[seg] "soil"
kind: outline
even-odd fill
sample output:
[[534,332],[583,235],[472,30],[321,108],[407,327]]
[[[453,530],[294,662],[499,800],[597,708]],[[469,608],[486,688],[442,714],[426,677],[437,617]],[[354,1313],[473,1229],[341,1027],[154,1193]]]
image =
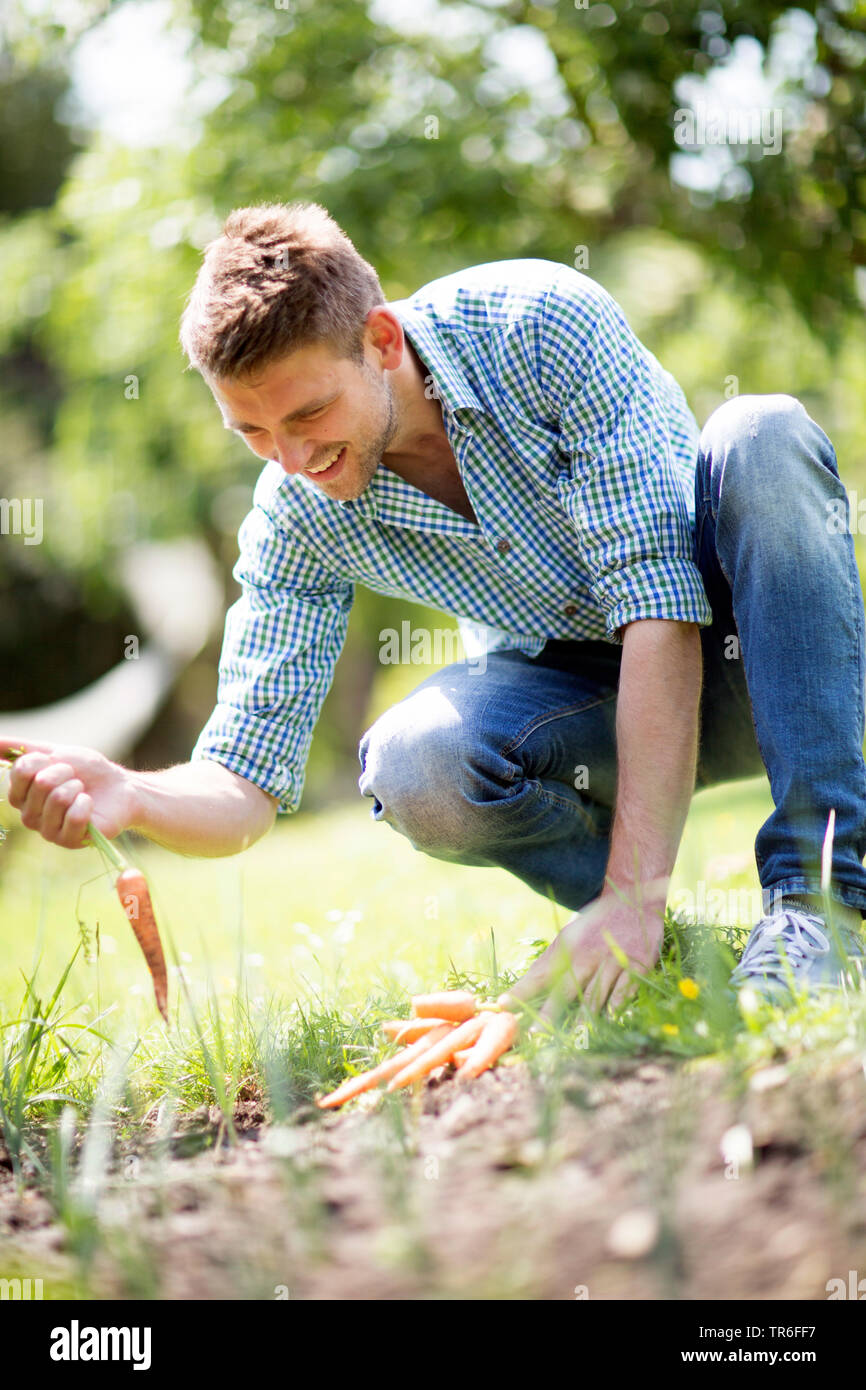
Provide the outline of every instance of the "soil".
[[[824,1300],[829,1280],[866,1270],[866,1085],[862,1057],[850,1055],[796,1074],[782,1066],[765,1067],[737,1094],[719,1064],[618,1059],[544,1084],[520,1061],[500,1066],[463,1087],[450,1072],[416,1097],[375,1095],[343,1112],[302,1111],[286,1124],[273,1123],[256,1096],[241,1101],[235,1116],[238,1143],[227,1145],[216,1108],[192,1113],[159,1159],[157,1132],[120,1160],[100,1203],[104,1239],[88,1270],[90,1296],[184,1299],[749,1299]],[[3,1265],[43,1274],[47,1296],[68,1297],[80,1265],[47,1200],[32,1190],[17,1194],[8,1171],[0,1175],[0,1247]]]

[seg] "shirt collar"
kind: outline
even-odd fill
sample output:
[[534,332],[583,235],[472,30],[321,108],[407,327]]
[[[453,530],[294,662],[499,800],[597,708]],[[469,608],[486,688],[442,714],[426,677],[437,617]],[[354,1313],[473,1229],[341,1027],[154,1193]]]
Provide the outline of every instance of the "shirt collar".
[[428,370],[431,379],[426,385],[431,394],[435,391],[445,410],[456,415],[460,412],[462,426],[469,423],[463,416],[463,412],[482,412],[482,405],[460,368],[449,330],[438,329],[430,319],[407,300],[389,303],[389,307],[400,320],[407,338]]
[[[447,432],[463,434],[469,431],[473,415],[483,413],[483,406],[459,367],[455,349],[447,339],[448,330],[438,329],[430,319],[406,300],[389,302],[388,306],[400,320],[406,336],[431,376],[426,388],[435,393],[443,408],[443,419]],[[377,500],[396,499],[398,494],[403,493],[403,501],[418,491],[379,468],[366,492],[360,498],[349,500],[335,499],[340,508],[370,516],[377,515]],[[453,521],[441,528],[475,534],[478,528],[443,506],[425,498],[424,502],[443,514],[439,521],[446,522],[445,512]]]

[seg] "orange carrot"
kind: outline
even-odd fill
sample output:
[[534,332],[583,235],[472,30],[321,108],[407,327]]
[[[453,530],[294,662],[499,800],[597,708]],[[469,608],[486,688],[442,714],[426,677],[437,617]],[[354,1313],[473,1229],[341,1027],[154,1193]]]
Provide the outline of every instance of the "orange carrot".
[[164,1020],[168,1023],[167,1004],[167,972],[165,960],[148,886],[143,873],[134,867],[128,867],[118,875],[115,886],[119,898],[143,953],[152,977],[157,1006]]
[[497,1013],[482,1013],[479,1017],[485,1019],[483,1030],[459,1070],[459,1079],[464,1080],[476,1077],[482,1072],[492,1066],[499,1057],[512,1046],[517,1033],[517,1018],[514,1014],[505,1011]]
[[401,1088],[419,1079],[440,1065],[450,1060],[455,1050],[475,1042],[484,1025],[484,1016],[480,1015],[466,1021],[459,1026],[450,1028],[449,1033],[423,1054],[414,1059],[394,1076],[387,1087],[389,1091]]
[[[165,1022],[169,1023],[167,1008],[167,969],[154,911],[147,882],[140,870],[130,866],[114,845],[92,822],[88,822],[85,840],[100,851],[118,873],[115,884],[119,898],[141,948],[152,977],[157,1006]],[[0,741],[0,750],[6,754],[0,761],[0,767],[9,766],[25,753],[25,749],[8,747],[5,741]],[[51,746],[33,743],[28,745],[30,751],[51,752]]]
[[460,1023],[471,1018],[477,1014],[477,1003],[474,995],[468,991],[447,991],[436,993],[416,996],[411,999],[413,1017],[437,1017]]
[[424,1053],[428,1049],[432,1049],[439,1040],[454,1030],[451,1024],[441,1023],[438,1028],[432,1030],[412,1045],[403,1049],[393,1057],[374,1068],[349,1079],[331,1093],[317,1100],[316,1104],[321,1108],[334,1108],[343,1104],[357,1095],[389,1079]]
[[[380,1025],[381,1030],[392,1040],[400,1039],[404,1043],[415,1041],[427,1031],[448,1020],[437,1018],[411,1019],[401,1019],[384,1020]],[[403,1036],[407,1030],[412,1028],[416,1030],[413,1036]]]
[[398,1019],[384,1020],[380,1025],[381,1030],[385,1033],[388,1038],[393,1040],[406,1024],[406,1020]]
[[440,1018],[422,1018],[418,1019],[412,1019],[403,1022],[399,1030],[393,1037],[394,1042],[403,1045],[412,1043],[443,1023],[448,1022],[450,1026],[454,1026],[451,1021]]
[[471,1047],[456,1050],[452,1056],[452,1060],[455,1066],[459,1069],[463,1064],[472,1051]]

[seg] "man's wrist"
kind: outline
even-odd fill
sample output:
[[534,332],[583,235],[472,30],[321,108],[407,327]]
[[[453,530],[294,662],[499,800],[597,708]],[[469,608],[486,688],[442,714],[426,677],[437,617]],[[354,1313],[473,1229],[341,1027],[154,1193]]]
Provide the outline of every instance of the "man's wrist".
[[600,896],[603,900],[617,901],[635,907],[644,906],[663,910],[666,904],[671,877],[670,873],[642,876],[628,875],[611,872],[610,867],[606,873],[604,887]]
[[147,791],[146,774],[125,770],[123,788],[124,809],[123,820],[125,829],[147,835],[148,816],[147,811]]

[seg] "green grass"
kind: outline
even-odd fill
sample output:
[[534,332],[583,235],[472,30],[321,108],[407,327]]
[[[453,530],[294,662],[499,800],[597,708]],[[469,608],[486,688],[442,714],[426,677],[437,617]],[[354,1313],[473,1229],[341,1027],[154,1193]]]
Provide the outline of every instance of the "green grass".
[[[178,1140],[184,1118],[203,1105],[218,1108],[221,1138],[234,1140],[237,1102],[264,1098],[278,1124],[287,1121],[316,1094],[384,1055],[379,1021],[405,1011],[410,993],[464,984],[490,995],[508,986],[569,916],[500,871],[462,868],[421,856],[387,827],[373,824],[361,802],[329,813],[283,820],[265,841],[234,861],[188,861],[140,842],[126,848],[149,874],[170,960],[171,1029],[167,1031],[156,1013],[146,967],[94,850],[70,855],[26,833],[0,846],[0,919],[6,929],[0,972],[0,1133],[19,1186],[36,1185],[48,1196],[77,1261],[85,1290],[94,1258],[107,1240],[119,1254],[130,1296],[152,1296],[160,1281],[134,1228],[106,1233],[99,1225],[100,1199],[112,1172],[149,1141],[149,1163],[160,1163]],[[804,1000],[785,1009],[728,997],[723,986],[753,920],[736,913],[758,890],[751,841],[771,806],[766,786],[757,782],[715,789],[695,799],[671,889],[672,904],[723,888],[736,920],[690,922],[679,909],[668,912],[662,960],[616,1017],[588,1015],[571,1006],[524,1035],[517,1052],[543,1081],[538,1137],[549,1143],[559,1105],[581,1102],[585,1083],[629,1056],[668,1056],[688,1069],[721,1060],[736,1091],[756,1068],[778,1060],[803,1071],[866,1047],[866,996]],[[314,1241],[318,1197],[308,1178],[293,1169],[290,1186],[304,1197],[306,1217]],[[397,1211],[408,1151],[402,1139],[387,1158]],[[388,1098],[381,1112],[397,1138],[404,1133],[402,1098]],[[834,1147],[832,1116],[816,1119]],[[845,1160],[836,1163],[844,1187]]]
[[[254,1082],[268,1087],[285,1110],[380,1055],[379,1020],[405,1009],[409,994],[451,984],[497,993],[521,972],[570,915],[499,870],[468,869],[421,856],[389,828],[372,822],[361,802],[324,814],[283,819],[269,838],[234,860],[186,860],[139,841],[130,850],[150,877],[170,960],[172,1029],[167,1032],[156,1014],[146,968],[95,851],[63,852],[32,835],[18,835],[1,848],[0,920],[8,924],[0,970],[0,1007],[7,1021],[4,1038],[22,1013],[22,977],[63,982],[62,997],[48,1008],[73,1010],[79,1040],[57,1057],[57,1033],[48,1028],[24,1090],[57,1089],[63,1081],[84,1088],[105,1065],[103,1037],[130,1052],[130,1083],[138,1105],[153,1107],[169,1096],[182,1108],[217,1103],[229,1128],[235,1097]],[[662,960],[618,1017],[581,1015],[572,1008],[525,1041],[526,1055],[661,1052],[684,1058],[730,1051],[736,1038],[754,1031],[722,988],[753,919],[692,925],[676,906],[670,911]],[[705,792],[693,803],[668,901],[703,903],[760,907],[752,849],[753,834],[771,808],[767,787],[760,780]],[[678,987],[683,976],[696,980],[698,998],[688,998]]]
[[[453,965],[461,971],[489,970],[491,928],[501,965],[518,970],[532,952],[531,942],[550,938],[569,916],[503,872],[445,864],[417,853],[388,827],[371,822],[365,801],[326,814],[282,819],[272,834],[244,855],[224,860],[186,860],[139,841],[131,849],[150,877],[162,925],[175,947],[193,999],[205,1004],[211,987],[222,1000],[233,996],[242,969],[252,998],[274,991],[287,1000],[308,997],[310,990],[361,1003],[372,990],[404,992],[439,986]],[[140,954],[95,851],[67,853],[26,832],[0,846],[0,920],[6,929],[0,969],[0,1001],[9,1006],[17,997],[23,972],[29,974],[38,958],[44,980],[58,979],[83,931],[86,941],[65,988],[93,1016],[109,1008],[138,1033],[160,1028]],[[759,782],[715,789],[695,799],[674,877],[670,899],[716,869],[725,887],[757,886],[751,843],[755,831],[772,806],[764,786]]]

